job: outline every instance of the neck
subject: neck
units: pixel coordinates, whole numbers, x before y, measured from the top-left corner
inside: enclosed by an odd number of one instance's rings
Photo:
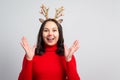
[[[45,51],[56,51],[57,49],[57,44],[51,46],[49,45],[45,45]]]

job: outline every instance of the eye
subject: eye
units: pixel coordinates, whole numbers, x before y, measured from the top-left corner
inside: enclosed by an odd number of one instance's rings
[[[58,30],[53,30],[53,32],[56,32]]]
[[[48,32],[48,30],[46,29],[42,30],[45,32]]]

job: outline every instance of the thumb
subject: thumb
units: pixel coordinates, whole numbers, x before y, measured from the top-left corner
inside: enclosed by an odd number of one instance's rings
[[[68,55],[68,49],[66,45],[64,45],[64,53],[67,58]]]
[[[32,51],[35,51],[36,45],[35,43],[32,48]]]

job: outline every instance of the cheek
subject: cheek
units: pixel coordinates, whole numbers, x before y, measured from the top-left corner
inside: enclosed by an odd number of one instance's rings
[[[47,35],[47,34],[43,32],[43,37],[44,39]]]
[[[56,33],[55,35],[58,39],[59,37],[59,33]]]

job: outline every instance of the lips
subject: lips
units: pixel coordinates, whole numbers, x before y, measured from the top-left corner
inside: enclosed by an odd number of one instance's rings
[[[47,41],[50,42],[51,42],[56,38],[48,37],[47,37]]]

